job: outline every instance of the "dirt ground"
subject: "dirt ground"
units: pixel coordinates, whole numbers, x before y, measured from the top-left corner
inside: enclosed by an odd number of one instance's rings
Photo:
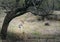
[[[60,27],[59,29],[60,25],[60,21],[51,21],[47,20],[43,21],[38,21],[37,18],[38,20],[37,16],[32,15],[29,11],[29,13],[27,13],[21,16],[17,17],[11,21],[9,26],[8,29],[8,33],[9,31],[15,34],[16,32],[17,34],[18,35],[24,32],[24,33],[28,35],[29,33],[30,35],[31,36],[36,35],[34,36],[44,35],[48,35],[46,36],[51,35],[59,35],[60,33]],[[49,26],[45,26],[45,23],[49,23]],[[16,20],[17,20],[17,21],[16,22]]]
[[[26,39],[31,38],[38,37],[42,38],[46,38],[59,37],[60,33],[60,21],[51,21],[47,20],[43,21],[38,21],[38,16],[35,16],[33,15],[29,12],[21,16],[14,18],[10,23],[8,27],[8,33],[7,31],[8,37],[17,38],[19,39],[20,38]],[[5,11],[0,10],[0,32],[1,30],[4,18],[6,15],[4,12]],[[45,23],[49,23],[48,27],[47,25],[46,27]]]

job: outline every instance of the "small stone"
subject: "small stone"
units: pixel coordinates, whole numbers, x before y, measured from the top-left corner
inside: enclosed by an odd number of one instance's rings
[[[45,23],[45,26],[49,26],[49,23]]]

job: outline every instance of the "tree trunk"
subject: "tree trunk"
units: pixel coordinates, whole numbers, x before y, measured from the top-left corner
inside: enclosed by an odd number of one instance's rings
[[[6,16],[4,20],[1,32],[2,36],[0,37],[3,39],[5,39],[7,34],[7,30],[9,23],[9,22],[13,19],[9,17],[8,19],[8,16]]]
[[[7,13],[6,17],[5,18],[2,26],[1,35],[1,39],[6,39],[8,26],[9,26],[10,21],[14,18],[18,16],[20,16],[24,14],[25,12],[26,14],[26,10],[27,9],[23,8],[19,8],[21,9],[17,9],[13,11]],[[18,14],[17,14],[20,10],[21,12]],[[25,9],[24,11],[23,9],[24,9]]]

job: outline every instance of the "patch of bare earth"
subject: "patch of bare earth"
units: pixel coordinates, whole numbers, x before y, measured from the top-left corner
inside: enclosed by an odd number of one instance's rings
[[[39,21],[37,20],[38,18],[39,17],[32,14],[29,12],[21,16],[14,18],[10,23],[8,29],[8,34],[11,33],[13,34],[11,35],[17,38],[22,38],[25,39],[30,38],[34,37],[32,38],[37,37],[45,38],[48,37],[49,38],[57,36],[55,35],[60,35],[60,27],[59,29],[60,25],[60,21],[51,21],[47,20],[43,21]],[[45,23],[48,22],[49,24],[49,26],[46,26]]]

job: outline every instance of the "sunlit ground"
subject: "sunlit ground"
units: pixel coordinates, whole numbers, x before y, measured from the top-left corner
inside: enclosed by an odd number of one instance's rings
[[[32,15],[30,12],[28,13],[27,13],[21,16],[17,17],[11,21],[9,26],[8,29],[8,33],[11,32],[13,36],[17,37],[22,38],[24,39],[25,37],[25,39],[37,37],[44,38],[52,38],[60,34],[60,27],[59,29],[60,25],[60,22],[58,21],[51,21],[47,20],[43,21],[38,21],[37,18],[38,20],[37,16]],[[46,26],[45,23],[48,22],[49,24],[49,26]]]
[[[60,21],[49,21],[49,20],[45,20],[45,21],[38,21],[38,16],[35,16],[33,15],[29,12],[21,16],[14,18],[10,23],[8,27],[7,35],[8,34],[7,36],[8,36],[8,38],[12,39],[12,38],[14,39],[15,37],[16,39],[29,39],[29,38],[39,38],[40,37],[40,38],[53,38],[58,36],[59,37],[60,36]],[[3,21],[6,14],[3,12],[0,13],[0,32],[2,27],[2,23],[3,23]],[[48,22],[49,24],[48,26],[45,25],[46,22]],[[59,36],[58,35],[59,35]]]

